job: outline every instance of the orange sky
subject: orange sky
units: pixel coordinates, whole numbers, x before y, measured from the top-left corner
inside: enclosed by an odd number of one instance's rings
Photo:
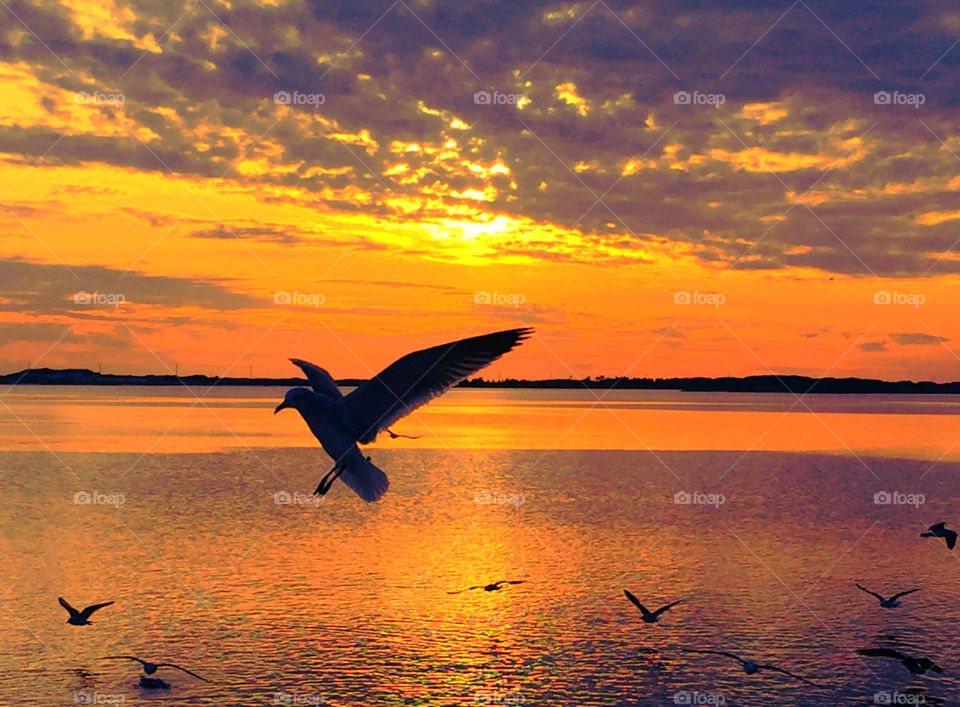
[[[365,377],[408,350],[497,329],[533,324],[538,335],[485,374],[528,377],[740,375],[767,373],[959,380],[956,321],[959,131],[950,113],[952,56],[935,63],[960,29],[960,18],[941,11],[917,9],[901,23],[908,41],[932,46],[918,65],[875,45],[895,32],[891,23],[868,32],[844,15],[815,18],[801,6],[764,34],[777,17],[759,9],[729,16],[643,5],[617,11],[576,4],[496,6],[489,21],[443,15],[430,1],[382,7],[367,19],[311,3],[108,4],[73,1],[36,7],[23,2],[0,9],[0,372],[43,366],[163,373],[294,375],[288,356],[312,359],[339,377]],[[728,27],[691,57],[674,47],[719,24]],[[892,97],[924,95],[923,105],[877,103],[873,93],[888,88]],[[322,97],[320,105],[277,103],[276,92]],[[492,92],[489,105],[473,99],[478,89]],[[720,106],[695,102],[721,94]],[[421,28],[407,43],[403,26]]]

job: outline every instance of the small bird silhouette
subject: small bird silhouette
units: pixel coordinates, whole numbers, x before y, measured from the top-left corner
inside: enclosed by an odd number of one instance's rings
[[[765,664],[760,664],[753,660],[746,660],[732,653],[720,651],[691,649],[681,648],[684,652],[719,655],[732,658],[737,661],[742,665],[744,672],[748,675],[752,675],[762,670],[768,670],[778,672],[811,685],[817,684],[807,679],[776,666]]]
[[[674,606],[685,600],[681,599],[661,607],[655,611],[651,612],[628,590],[624,589],[624,593],[629,600],[642,612],[642,620],[647,623],[655,623],[659,622],[659,616]]]
[[[874,657],[886,657],[895,659],[899,661],[914,675],[922,675],[929,671],[937,672],[938,674],[943,672],[942,668],[931,660],[925,657],[914,657],[903,654],[896,650],[888,648],[872,648],[870,649],[861,649],[856,652],[859,654]]]
[[[146,661],[134,656],[105,656],[100,660],[115,659],[122,659],[133,660],[142,664],[144,673],[149,676],[155,674],[160,667],[170,667],[175,668],[205,682],[210,681],[178,665],[170,663],[154,663]],[[143,680],[143,676],[141,676],[141,683]]]
[[[879,600],[880,606],[886,608],[894,608],[900,606],[900,602],[897,600],[901,597],[920,590],[919,588],[900,592],[888,598],[885,598],[881,595],[866,588],[855,582],[855,586],[864,592],[870,594]]]
[[[452,591],[448,592],[448,594],[456,594],[477,589],[482,589],[488,592],[497,591],[501,589],[504,584],[520,584],[525,582],[525,580],[500,580],[493,583],[482,585],[475,585],[462,590]]]
[[[114,601],[107,602],[88,606],[81,611],[79,611],[72,606],[63,598],[59,596],[58,601],[62,607],[66,609],[70,615],[66,622],[73,625],[80,626],[90,624],[89,617],[95,612],[100,609],[115,603]]]
[[[945,522],[939,522],[929,527],[928,531],[922,532],[920,537],[938,537],[944,539],[949,550],[953,550],[957,541],[957,532],[945,527]]]

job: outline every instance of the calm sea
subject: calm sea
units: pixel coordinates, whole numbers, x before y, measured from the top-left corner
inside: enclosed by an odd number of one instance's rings
[[[947,397],[736,395],[651,392],[455,390],[393,427],[421,439],[379,440],[368,452],[392,481],[382,501],[367,505],[339,483],[321,503],[308,495],[331,465],[294,411],[273,415],[281,389],[22,387],[0,396],[1,550],[0,705],[137,704],[156,699],[178,704],[479,705],[675,705],[956,704],[960,670],[960,552],[918,534],[937,520],[958,527],[960,402]],[[138,688],[139,666],[114,654],[182,664],[211,682],[161,667],[168,691]],[[937,661],[944,673],[913,676],[896,660],[857,656],[856,649],[884,646]],[[816,687],[769,670],[747,676],[732,658],[684,653],[682,648],[729,651],[804,676]],[[84,627],[68,626],[58,595],[78,606],[113,600]],[[684,598],[656,624],[645,624],[622,592],[626,587],[651,608]],[[884,594],[920,587],[896,609],[883,609],[854,582]],[[450,592],[503,579],[524,581],[495,592]]]

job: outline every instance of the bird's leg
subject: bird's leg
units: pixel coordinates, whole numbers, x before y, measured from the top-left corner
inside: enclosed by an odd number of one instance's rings
[[[331,470],[323,477],[313,495],[324,496],[338,477],[342,474],[346,467],[339,462],[337,462]]]

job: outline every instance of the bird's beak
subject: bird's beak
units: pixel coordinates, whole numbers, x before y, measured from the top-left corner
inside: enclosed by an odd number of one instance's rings
[[[275,407],[274,414],[276,414],[280,411],[284,409],[290,407],[284,402]]]

